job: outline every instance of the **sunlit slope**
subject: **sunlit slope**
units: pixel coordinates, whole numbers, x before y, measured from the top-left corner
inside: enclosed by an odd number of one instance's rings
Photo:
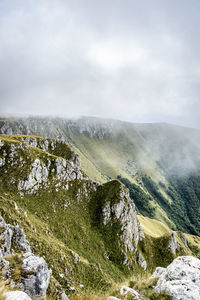
[[[153,237],[160,237],[166,234],[169,234],[171,231],[169,227],[163,223],[157,220],[142,216],[138,216],[139,221],[141,225],[141,227],[145,234],[146,234]]]
[[[120,175],[122,179],[127,179],[133,184],[137,185],[143,195],[140,199],[139,207],[134,199],[139,212],[144,215],[152,217],[152,215],[146,213],[144,205],[141,205],[145,199],[152,198],[148,203],[149,207],[155,208],[153,217],[165,223],[174,230],[180,230],[194,234],[200,234],[200,180],[198,171],[200,168],[200,131],[167,124],[137,124],[129,123],[113,120],[106,120],[95,118],[83,118],[71,120],[56,118],[26,118],[22,119],[12,119],[0,121],[0,133],[28,134],[39,135],[45,137],[57,137],[68,142],[71,146],[81,157],[83,170],[93,179],[102,182],[115,178]]]
[[[169,235],[172,231],[167,225],[157,220],[142,216],[138,216],[139,221],[142,229],[145,234],[150,237],[155,238],[160,238]],[[198,255],[200,251],[200,237],[194,235],[186,234],[185,235],[187,243],[187,244],[191,252],[191,254],[195,254]],[[178,242],[179,243],[183,246],[184,246],[182,240],[181,241],[179,232],[175,232],[175,235]]]

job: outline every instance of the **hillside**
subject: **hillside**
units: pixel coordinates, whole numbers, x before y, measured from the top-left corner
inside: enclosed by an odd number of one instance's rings
[[[9,274],[7,285],[14,281],[16,287],[22,288],[37,299],[45,291],[40,289],[37,295],[28,282],[30,276],[37,271],[31,269],[25,270],[23,257],[29,256],[40,263],[39,257],[34,259],[34,255],[42,256],[47,264],[43,269],[50,278],[50,284],[46,279],[47,295],[48,299],[65,299],[64,294],[73,298],[73,294],[84,293],[85,300],[91,294],[107,294],[113,292],[113,287],[140,274],[141,278],[145,278],[154,271],[156,266],[166,267],[176,256],[188,254],[198,255],[200,248],[199,238],[189,235],[185,238],[184,234],[174,233],[164,225],[155,225],[157,221],[143,217],[139,218],[142,226],[142,230],[136,214],[135,207],[124,185],[117,180],[102,184],[92,181],[81,169],[81,162],[79,156],[73,152],[67,144],[60,140],[23,135],[1,135],[0,142],[0,166],[1,170],[0,183],[0,206],[1,218],[0,249],[2,265],[0,279],[5,281],[5,274]],[[5,228],[13,229],[13,236],[10,244],[7,235],[9,231]],[[145,295],[152,293],[152,288],[146,289],[144,285],[141,291]],[[157,228],[158,234],[151,234],[156,232],[153,227]],[[162,299],[158,294],[155,299]],[[32,254],[27,253],[23,251],[32,251]],[[52,271],[47,270],[47,265]],[[40,287],[45,285],[41,283]]]
[[[128,123],[112,120],[106,120],[94,118],[82,118],[74,120],[70,120],[55,118],[31,118],[17,119],[13,118],[7,119],[2,119],[0,123],[0,132],[6,134],[34,134],[46,137],[58,137],[62,140],[65,140],[81,158],[83,170],[93,179],[103,183],[111,179],[119,179],[129,188],[138,213],[162,221],[172,229],[200,235],[200,179],[198,171],[200,167],[200,131],[167,124],[136,124]]]

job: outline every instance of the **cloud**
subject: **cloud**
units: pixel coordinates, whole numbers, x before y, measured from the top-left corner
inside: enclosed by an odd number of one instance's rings
[[[68,116],[73,115],[91,115],[115,118],[136,122],[171,122],[188,126],[200,127],[199,83],[200,75],[200,43],[198,39],[200,20],[198,16],[199,2],[195,0],[191,2],[185,1],[162,1],[154,0],[150,1],[120,0],[100,1],[94,0],[76,1],[52,0],[17,0],[13,2],[1,0],[0,7],[0,89],[1,113],[44,114]]]

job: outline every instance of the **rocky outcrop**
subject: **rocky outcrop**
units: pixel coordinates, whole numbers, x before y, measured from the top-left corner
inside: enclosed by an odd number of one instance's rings
[[[2,217],[0,217],[0,258],[10,255],[15,251],[19,253],[22,253],[31,252],[31,249],[29,244],[27,240],[26,241],[26,236],[23,230],[18,226],[14,226],[6,223]]]
[[[136,213],[135,207],[129,196],[128,190],[127,190],[123,184],[120,184],[119,193],[119,199],[116,203],[112,204],[109,200],[106,204],[102,210],[103,218],[103,224],[106,225],[112,220],[116,219],[120,221],[121,227],[121,231],[120,238],[123,243],[127,252],[129,250],[132,251],[134,250],[133,240],[136,247],[137,245],[139,240],[144,238],[144,235],[140,227],[139,221],[138,221]]]
[[[122,286],[120,290],[120,295],[124,296],[129,295],[133,296],[135,300],[142,300],[144,299],[138,292],[131,288],[126,286]]]
[[[47,264],[44,259],[36,256],[31,252],[30,246],[22,229],[18,226],[14,226],[6,223],[2,217],[0,219],[0,231],[1,229],[0,238],[0,268],[4,278],[10,280],[11,287],[18,287],[22,291],[26,292],[31,298],[37,299],[46,297],[46,291],[48,287],[51,272],[48,268]],[[7,293],[6,299],[15,299],[16,294],[11,293]],[[14,272],[18,274],[19,277],[13,276]],[[30,298],[24,298],[25,300]],[[22,298],[18,298],[19,299],[24,299]]]
[[[171,296],[173,300],[200,300],[200,260],[194,257],[190,256],[183,256],[177,258],[166,268],[157,268],[155,272],[152,277],[159,278],[157,283],[154,289],[159,293],[165,293]]]
[[[124,254],[123,265],[131,266],[134,262],[139,264],[142,268],[146,269],[147,265],[142,255],[137,248],[138,242],[144,238],[144,234],[141,229],[140,224],[137,217],[134,203],[130,198],[128,191],[122,183],[118,181],[112,181],[99,187],[97,191],[97,204],[102,206],[97,208],[98,214],[101,209],[101,214],[102,230],[108,231],[113,234],[113,239],[118,242],[119,247],[119,251]]]
[[[7,292],[4,294],[5,300],[31,300],[31,298],[25,293],[21,291],[9,291],[11,292]]]
[[[47,288],[48,288],[50,276],[51,273],[44,259],[36,256],[30,253],[25,253],[23,256],[22,267],[25,273],[30,275],[23,278],[23,287],[24,291],[28,292],[29,295],[36,298],[45,297]]]
[[[188,245],[187,244],[187,240],[183,232],[179,231],[177,233],[179,237],[186,248]]]
[[[2,174],[7,173],[10,167],[14,167],[19,169],[18,176],[11,177],[11,183],[16,186],[21,196],[25,193],[34,194],[41,188],[48,188],[53,181],[55,187],[58,186],[66,189],[68,181],[81,180],[85,177],[84,176],[81,170],[81,164],[79,156],[74,153],[63,141],[39,138],[39,137],[20,136],[13,139],[15,140],[0,140],[0,166]]]
[[[179,245],[178,244],[177,240],[176,239],[175,233],[173,232],[172,231],[168,245],[168,250],[174,255],[176,255],[176,250],[177,250]]]

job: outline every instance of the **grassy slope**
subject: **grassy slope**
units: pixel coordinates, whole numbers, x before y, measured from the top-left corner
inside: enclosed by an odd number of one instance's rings
[[[131,276],[130,273],[121,269],[119,265],[107,259],[105,255],[107,248],[100,232],[93,227],[91,220],[91,212],[89,198],[82,195],[81,198],[77,198],[77,191],[82,188],[84,181],[80,182],[76,181],[72,182],[68,191],[58,189],[57,193],[53,184],[46,190],[43,189],[34,195],[25,194],[22,198],[16,191],[16,187],[9,184],[12,180],[13,176],[25,176],[31,160],[39,157],[44,161],[47,157],[54,159],[57,155],[47,153],[36,147],[28,146],[27,152],[21,154],[25,158],[27,163],[24,168],[23,172],[16,167],[6,166],[7,173],[1,172],[0,182],[0,211],[3,217],[10,223],[18,223],[25,231],[34,253],[41,256],[44,256],[48,264],[52,269],[53,275],[48,293],[49,297],[55,298],[53,285],[53,281],[60,283],[65,290],[68,290],[68,284],[75,286],[78,291],[80,283],[84,284],[86,294],[103,292],[109,288],[114,282],[118,284]],[[174,257],[168,257],[167,261],[162,262],[162,257],[160,253],[167,257],[168,253],[163,250],[163,241],[167,243],[169,237],[161,234],[167,233],[167,227],[155,220],[140,217],[141,224],[147,236],[146,243],[140,246],[148,258],[153,252],[155,259],[150,260],[148,272],[152,272],[157,265],[165,265],[171,261]],[[8,146],[12,143],[20,143],[20,136],[1,136]],[[71,250],[77,252],[80,256],[80,261],[77,265],[74,260]],[[111,190],[107,190],[108,183],[104,189],[109,198],[112,191],[112,183]],[[65,151],[60,149],[61,155],[66,155]],[[143,274],[139,269],[135,268],[135,272]],[[188,238],[193,240],[199,240],[194,237],[189,236]],[[70,203],[65,210],[64,207],[65,203]],[[64,274],[64,279],[59,275]],[[16,202],[18,209],[14,206]],[[155,238],[152,233],[156,234]],[[67,156],[71,156],[68,152]],[[145,228],[149,228],[147,232]]]
[[[142,216],[138,216],[139,221],[141,225],[142,229],[144,232],[146,234],[153,237],[160,237],[166,234],[169,234],[171,231],[169,227],[163,223],[154,219],[151,219],[147,217]]]
[[[61,119],[30,118],[22,120],[14,119],[7,122],[14,132],[20,131],[26,133],[37,134],[43,136],[53,137],[62,136],[81,157],[83,170],[92,178],[103,183],[109,179],[114,179],[119,175],[130,180],[132,183],[139,184],[141,188],[147,188],[142,185],[142,179],[143,175],[148,175],[157,186],[160,193],[168,204],[160,204],[160,197],[156,197],[146,190],[153,198],[151,205],[156,208],[154,217],[170,226],[172,229],[178,229],[195,234],[199,234],[200,221],[196,213],[199,200],[199,195],[191,198],[190,202],[194,203],[192,210],[188,213],[190,209],[187,204],[188,200],[183,198],[180,192],[180,186],[174,186],[172,175],[180,176],[181,180],[183,175],[188,175],[190,170],[198,170],[200,165],[200,131],[164,124],[135,124],[91,118],[85,118],[75,121]],[[167,189],[171,186],[174,188],[172,192]],[[173,215],[174,210],[180,218]],[[171,204],[176,203],[174,208]],[[0,125],[5,123],[2,121]]]

